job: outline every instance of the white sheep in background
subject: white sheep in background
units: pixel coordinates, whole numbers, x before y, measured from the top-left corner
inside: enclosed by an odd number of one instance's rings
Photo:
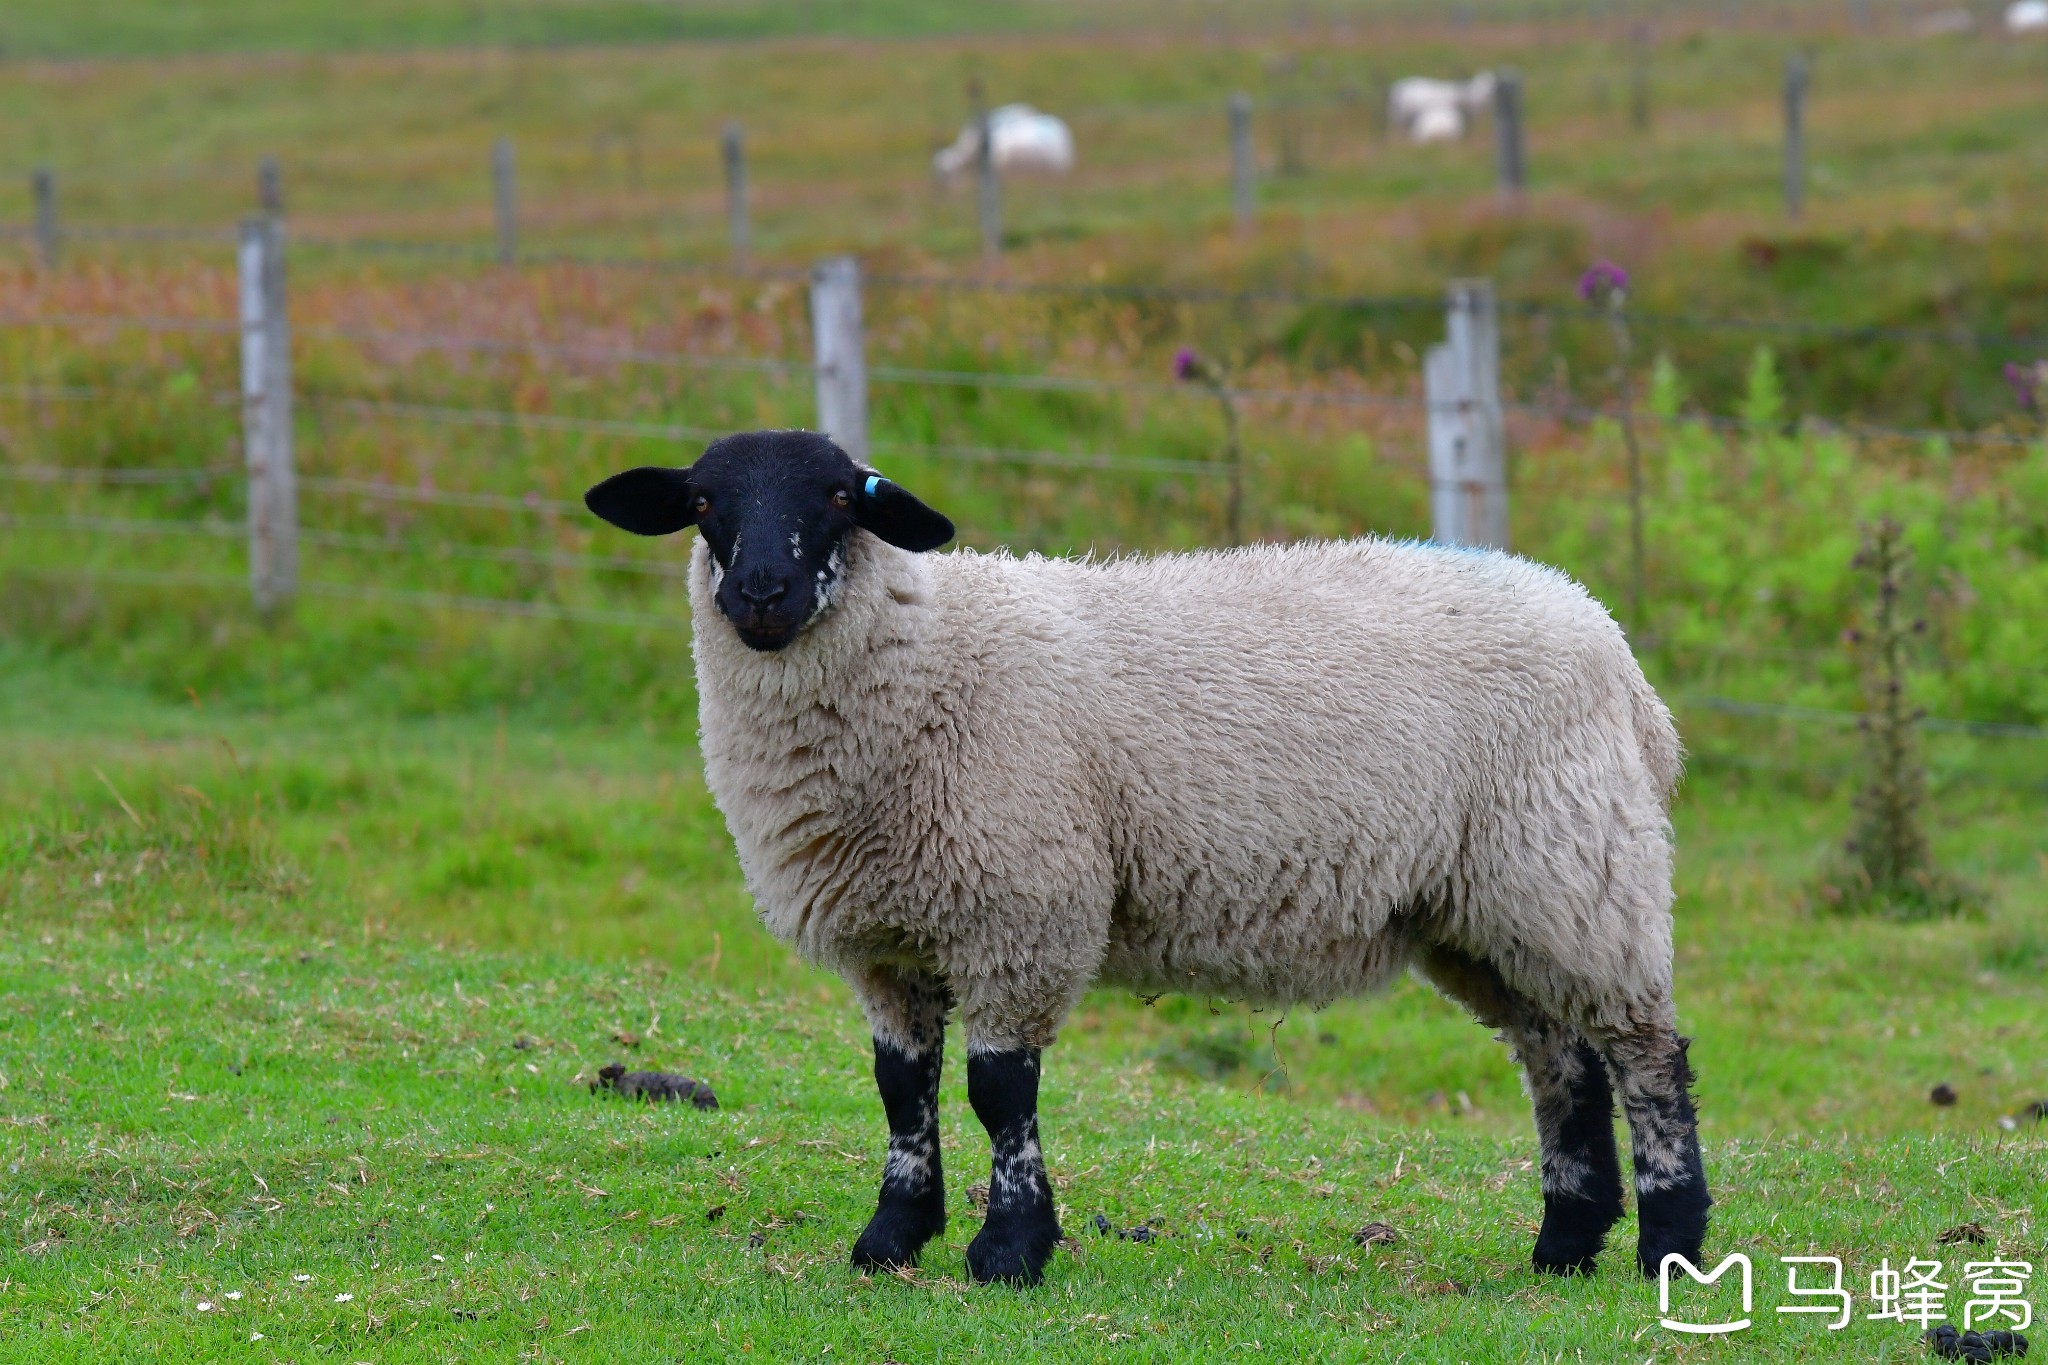
[[[966,1254],[975,1279],[1036,1282],[1060,1235],[1036,1124],[1040,1056],[1091,983],[1311,1005],[1376,989],[1412,965],[1512,1043],[1534,1101],[1545,1209],[1533,1263],[1555,1273],[1588,1271],[1624,1204],[1612,1109],[1617,1092],[1633,1135],[1639,1267],[1654,1275],[1668,1252],[1698,1260],[1710,1205],[1672,997],[1670,794],[1681,765],[1674,726],[1610,615],[1563,574],[1505,554],[1368,539],[1105,561],[927,552],[953,536],[951,522],[812,432],[757,432],[716,441],[690,469],[633,469],[589,490],[592,511],[643,536],[698,527],[690,580],[704,770],[767,928],[847,979],[865,1008],[891,1137],[877,1211],[852,1252],[861,1267],[908,1266],[945,1223],[937,1113],[945,1019],[957,1007],[965,1025],[969,1101],[993,1142],[987,1216]]]
[[[1025,104],[1009,104],[990,110],[988,117],[995,169],[1005,175],[1022,172],[1064,174],[1074,169],[1076,148],[1071,130],[1064,121]],[[970,121],[953,143],[933,156],[933,172],[946,183],[973,169],[979,152],[980,132],[978,124]]]
[[[2004,25],[2009,33],[2027,33],[2048,30],[2048,0],[2015,0],[2004,11]]]
[[[1390,127],[1417,143],[1456,140],[1464,136],[1469,120],[1487,106],[1494,96],[1495,78],[1491,72],[1483,72],[1464,82],[1423,77],[1407,77],[1392,83],[1388,93],[1388,117]]]

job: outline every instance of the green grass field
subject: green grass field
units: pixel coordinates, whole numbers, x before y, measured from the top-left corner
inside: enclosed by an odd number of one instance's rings
[[[1044,1123],[1065,1225],[1077,1243],[1034,1293],[969,1288],[960,1257],[975,1220],[963,1193],[987,1155],[954,1070],[944,1100],[953,1226],[915,1275],[869,1282],[842,1265],[871,1201],[883,1138],[858,1015],[837,983],[795,963],[757,928],[685,740],[629,724],[565,724],[542,709],[407,720],[348,692],[271,709],[169,702],[39,650],[7,647],[0,703],[0,979],[7,1244],[0,1254],[0,1354],[23,1359],[695,1359],[1207,1358],[1248,1351],[1331,1359],[1880,1359],[1918,1354],[1896,1326],[1860,1322],[1838,1335],[1767,1310],[1785,1300],[1778,1254],[1841,1254],[1855,1279],[1882,1257],[1957,1256],[1933,1240],[1950,1225],[1981,1222],[2007,1255],[2042,1261],[2044,1138],[1994,1121],[2048,1091],[2048,943],[2036,909],[2048,884],[2035,799],[1980,785],[1943,793],[1941,847],[1950,864],[1995,889],[1985,918],[1919,926],[1816,915],[1805,892],[1846,815],[1841,803],[1723,770],[1694,777],[1681,800],[1680,1002],[1695,1045],[1710,1173],[1721,1202],[1711,1247],[1751,1252],[1759,1264],[1759,1325],[1734,1344],[1689,1346],[1655,1325],[1655,1295],[1627,1272],[1561,1285],[1522,1268],[1539,1208],[1527,1115],[1502,1049],[1422,986],[1281,1020],[1225,1003],[1090,996],[1050,1058]],[[708,1078],[724,1100],[719,1113],[639,1109],[591,1098],[576,1079],[615,1056]],[[1150,1245],[1097,1236],[1094,1214],[1166,1234]],[[1361,1252],[1348,1235],[1369,1220],[1393,1224],[1400,1242]],[[1945,1080],[1962,1099],[1940,1110],[1925,1095]]]

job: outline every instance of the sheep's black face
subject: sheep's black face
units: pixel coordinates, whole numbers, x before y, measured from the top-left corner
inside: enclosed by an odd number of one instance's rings
[[[847,538],[857,526],[900,548],[921,552],[939,547],[953,536],[952,523],[904,490],[857,465],[829,438],[803,430],[735,434],[713,443],[690,469],[639,468],[612,477],[588,491],[585,504],[600,517],[638,535],[663,535],[695,524],[712,555],[717,606],[747,646],[767,652],[786,647],[830,606],[839,584]]]

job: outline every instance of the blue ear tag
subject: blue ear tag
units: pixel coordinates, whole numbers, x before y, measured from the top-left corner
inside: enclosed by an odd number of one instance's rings
[[[875,496],[877,488],[883,481],[879,475],[870,474],[867,479],[864,488],[865,495],[871,498]]]

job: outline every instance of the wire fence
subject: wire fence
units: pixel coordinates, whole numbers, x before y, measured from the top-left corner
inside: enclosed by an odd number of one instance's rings
[[[687,575],[681,564],[642,557],[423,537],[409,524],[378,536],[329,524],[297,528],[298,541],[347,563],[351,557],[548,571],[529,597],[437,591],[315,576],[297,583],[298,592],[320,598],[591,625],[675,629],[681,616],[557,598],[556,573],[675,581]],[[654,346],[496,335],[476,331],[309,325],[294,330],[303,342],[473,356],[516,356],[552,365],[629,366],[777,381],[820,378],[819,362],[789,357],[714,354]],[[725,428],[691,423],[370,396],[301,385],[295,402],[316,420],[420,423],[557,436],[587,436],[678,445],[716,438]],[[298,475],[295,487],[318,504],[350,502],[566,519],[582,517],[582,504],[537,490],[510,492],[336,472]],[[868,444],[877,453],[980,464],[1208,480],[1232,475],[1230,463],[1107,450],[1062,450],[878,437]],[[883,363],[865,368],[875,385],[1186,402],[1190,385],[1120,376],[980,370]],[[249,539],[251,527],[216,510],[199,517],[131,516],[0,510],[0,526],[19,533],[104,537],[115,541],[197,539],[231,544]],[[247,466],[213,461],[189,467],[24,463],[0,460],[0,481],[17,486],[162,488],[230,486],[249,476]],[[1333,376],[1321,385],[1226,384],[1216,395],[1249,408],[1358,410],[1422,421],[1453,407],[1418,393],[1371,391],[1353,377]],[[1170,291],[884,276],[868,282],[883,286],[997,292],[1036,291],[1233,303],[1278,300],[1416,312],[1423,299],[1301,295],[1288,291]],[[205,341],[247,336],[247,324],[211,317],[147,313],[0,312],[0,328],[62,330],[88,343],[98,334],[131,331]],[[249,580],[229,574],[151,568],[14,562],[6,572],[30,579],[213,590],[247,589]],[[1808,429],[1856,438],[2018,449],[2038,445],[2040,437],[2015,431],[1901,427],[1859,422],[1808,423]],[[1690,690],[1677,693],[1680,707],[1732,717],[1834,729],[1856,724],[1857,712],[1735,698]],[[7,382],[0,396],[20,403],[79,406],[134,401],[139,390],[112,384]],[[1548,401],[1502,399],[1501,412],[1523,419],[1583,426],[1619,421],[1620,410],[1570,397]],[[1672,642],[1673,652],[1812,665],[1843,663],[1840,651]],[[1921,722],[1927,731],[1986,740],[2048,739],[2048,728],[1938,716]],[[1741,417],[1698,413],[1660,417],[1637,412],[1638,423],[1749,435],[1759,424]],[[1517,486],[1540,495],[1617,496],[1620,490],[1531,480]],[[247,393],[198,387],[189,396],[217,410],[242,406]],[[1589,310],[1539,310],[1508,303],[1508,315],[1592,318]],[[802,279],[796,272],[756,272],[747,278]],[[1852,338],[1859,330],[1814,328],[1815,334]],[[1732,330],[1773,324],[1717,319]],[[1914,332],[1916,341],[1955,334]]]
[[[649,347],[502,337],[460,332],[313,325],[294,329],[300,337],[394,346],[416,351],[523,357],[601,365],[643,365],[683,371],[796,378],[816,375],[816,363],[795,358],[720,355]],[[865,369],[870,382],[893,385],[1157,398],[1184,395],[1187,385],[1172,381],[880,364]],[[1798,423],[1809,430],[1866,440],[2023,450],[2041,445],[2042,433],[1999,427],[1905,425],[1807,414]],[[426,419],[486,423],[497,420],[537,427],[556,420],[562,430],[615,428],[619,434],[707,440],[719,434],[709,428],[510,413],[315,394],[308,401],[332,405],[355,403],[366,413],[376,406]],[[1431,403],[1421,394],[1328,387],[1251,387],[1226,384],[1221,393],[1238,403],[1367,409],[1425,414]],[[204,318],[93,313],[26,314],[0,311],[0,327],[135,330],[164,334],[236,335],[237,324]],[[1579,425],[1620,420],[1619,408],[1570,396],[1551,399],[1505,399],[1500,406],[1508,414]],[[1783,428],[1741,414],[1692,411],[1665,416],[1638,410],[1633,419],[1742,435]],[[1119,464],[1115,455],[1038,452],[1050,466],[1078,468],[1187,470],[1187,465]],[[0,395],[59,401],[102,396],[91,387],[4,384]],[[1607,315],[1586,309],[1544,310],[1504,303],[1505,312],[1603,321]],[[1838,339],[1909,335],[1900,329],[1832,329],[1813,324]],[[1767,320],[1695,319],[1699,323],[1745,331],[1779,327]],[[2048,338],[2009,338],[2012,348],[2048,347]],[[1920,339],[1957,341],[1953,333],[1911,332]],[[954,281],[961,288],[997,287],[982,282]],[[1262,294],[1219,294],[1219,298],[1268,297]],[[1033,452],[1019,452],[1017,462],[1032,462]],[[1317,295],[1270,295],[1312,301]],[[1659,315],[1629,314],[1632,323]],[[1409,308],[1418,300],[1385,300]],[[1428,303],[1439,314],[1444,304],[1439,298]]]

